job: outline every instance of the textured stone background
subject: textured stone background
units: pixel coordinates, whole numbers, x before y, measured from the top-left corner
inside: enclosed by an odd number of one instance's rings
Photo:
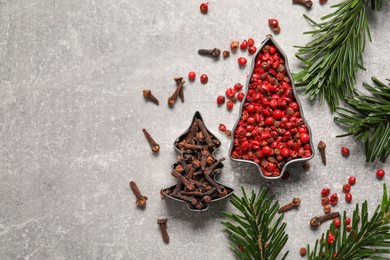
[[[238,70],[235,54],[229,60],[215,62],[197,55],[197,49],[203,47],[227,48],[231,40],[253,37],[259,44],[270,31],[267,25],[268,17],[278,17],[283,31],[275,38],[286,51],[293,71],[297,71],[298,63],[293,46],[303,44],[309,39],[301,33],[311,28],[301,15],[306,12],[316,19],[329,11],[330,3],[321,7],[317,0],[310,12],[285,0],[263,1],[211,1],[208,15],[199,14],[199,1],[165,0],[161,1],[97,0],[0,0],[0,79],[0,259],[184,259],[234,259],[221,225],[220,209],[231,209],[226,201],[215,203],[204,213],[190,213],[185,204],[160,199],[159,190],[175,182],[169,170],[176,157],[172,142],[189,127],[194,111],[201,111],[207,126],[224,143],[217,156],[227,156],[229,140],[217,131],[218,122],[232,127],[238,116],[238,106],[231,112],[216,106],[215,98],[236,82],[244,82],[249,68]],[[338,194],[350,174],[357,176],[357,184],[353,187],[354,203],[368,200],[371,211],[380,200],[383,182],[389,183],[389,175],[381,182],[374,177],[376,168],[384,168],[390,176],[389,164],[365,163],[361,144],[350,138],[336,139],[334,135],[344,133],[333,121],[333,115],[317,103],[311,104],[302,96],[304,113],[313,131],[314,144],[323,139],[328,145],[328,166],[322,166],[318,154],[312,159],[309,173],[296,168],[288,181],[265,182],[253,166],[226,161],[221,180],[241,194],[240,186],[257,189],[262,185],[268,186],[283,205],[297,195],[303,199],[300,209],[286,214],[287,230],[290,237],[286,249],[291,250],[289,259],[298,259],[298,248],[320,236],[321,231],[311,231],[307,223],[311,217],[322,213],[318,194],[324,185],[330,185]],[[390,4],[386,3],[383,11],[369,16],[374,44],[369,44],[364,55],[367,71],[358,73],[358,86],[373,75],[383,80],[390,77],[389,30]],[[173,76],[186,75],[189,70],[209,74],[209,83],[203,86],[198,81],[185,85],[185,104],[177,103],[174,109],[167,108],[166,100],[174,88]],[[137,210],[128,182],[135,179],[149,199],[146,210]],[[162,242],[156,221],[161,216],[167,216],[171,243],[167,246]],[[156,156],[152,155],[141,131],[145,126],[159,143],[162,151]],[[141,91],[149,87],[162,102],[159,107],[144,101]],[[348,160],[340,156],[339,148],[344,145],[352,150]],[[336,209],[351,212],[353,205],[347,205],[342,197]]]

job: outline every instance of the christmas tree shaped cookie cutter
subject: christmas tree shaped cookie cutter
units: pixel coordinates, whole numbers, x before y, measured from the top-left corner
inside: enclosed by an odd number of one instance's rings
[[[175,149],[179,153],[178,160],[171,168],[173,176],[177,178],[177,183],[165,189],[161,189],[161,194],[171,199],[182,202],[186,202],[188,207],[192,211],[204,211],[208,209],[210,203],[224,199],[233,194],[233,189],[217,181],[216,178],[222,171],[224,158],[217,160],[213,155],[216,150],[221,146],[221,142],[207,129],[199,112],[196,112],[189,128],[178,138],[174,142]]]
[[[309,161],[314,155],[311,130],[303,115],[302,106],[296,93],[293,78],[290,72],[286,55],[278,44],[271,36],[267,36],[253,57],[250,73],[247,80],[245,88],[245,97],[241,104],[239,114],[240,116],[233,128],[232,133],[232,142],[229,151],[229,157],[234,161],[250,163],[256,165],[263,177],[267,179],[280,179],[284,174],[288,166],[294,163]],[[257,115],[255,122],[259,124],[254,128],[260,136],[256,139],[252,138],[252,131],[249,135],[248,140],[244,139],[249,133],[242,130],[243,126],[247,124],[246,117],[253,117],[255,111],[268,106],[268,101],[273,99],[271,89],[276,95],[275,88],[280,87],[280,94],[282,90],[281,84],[287,82],[282,86],[290,86],[288,90],[292,98],[291,102],[295,102],[293,109],[286,107],[285,108],[288,113],[297,113],[301,118],[299,122],[301,128],[306,128],[305,148],[309,145],[310,149],[304,149],[304,155],[300,157],[296,148],[299,143],[292,134],[290,143],[285,143],[284,156],[288,150],[290,155],[283,157],[281,154],[282,144],[278,147],[274,147],[270,140],[276,141],[277,137],[275,134],[267,139],[269,132],[278,130],[270,127],[281,126],[279,116],[274,114],[278,119],[271,118],[267,122],[266,117],[272,117],[273,111],[280,110],[278,100],[275,100],[270,115],[261,114]],[[279,69],[279,64],[274,65],[272,62],[267,63],[266,61],[270,54],[273,59],[276,52],[284,60],[283,67]],[[256,101],[248,94],[252,89],[252,93],[259,91],[261,99]],[[269,79],[271,87],[263,86],[262,83]],[[269,170],[276,166],[278,167],[276,171]],[[277,114],[281,113],[285,115],[284,111],[278,111]],[[283,73],[278,74],[283,68]],[[308,135],[310,139],[306,140]],[[296,146],[289,147],[292,144]],[[267,73],[263,72],[267,69]],[[268,98],[264,102],[264,98]]]

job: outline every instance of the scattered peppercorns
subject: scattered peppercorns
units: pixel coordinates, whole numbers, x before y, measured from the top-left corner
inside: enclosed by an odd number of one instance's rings
[[[350,153],[350,150],[346,147],[341,147],[341,153],[344,157],[348,157]]]
[[[335,218],[333,221],[334,225],[336,228],[340,226],[341,224],[341,222],[339,218]]]
[[[230,47],[232,51],[233,51],[237,50],[240,44],[238,41],[233,41],[230,43]]]
[[[206,84],[208,82],[208,78],[207,74],[203,74],[200,76],[200,80],[202,84]]]
[[[348,182],[350,185],[354,185],[356,182],[356,178],[354,176],[350,176],[348,180]]]
[[[348,193],[345,194],[345,199],[347,203],[350,203],[352,200],[352,194],[348,192]]]
[[[204,3],[201,3],[200,8],[200,12],[203,14],[207,14],[208,10],[208,2]]]
[[[307,251],[305,247],[301,247],[300,249],[300,253],[301,257],[304,257],[307,253]]]
[[[344,184],[343,187],[343,192],[347,193],[350,192],[351,188],[350,184],[348,183],[346,184]]]
[[[232,110],[234,106],[233,102],[229,100],[226,104],[228,110]]]
[[[219,130],[223,132],[227,131],[226,130],[226,126],[223,124],[219,124]]]
[[[269,20],[268,18],[268,23],[271,29],[277,34],[279,33],[281,29],[279,25],[279,23],[277,19],[272,19],[271,17]]]
[[[190,81],[194,81],[196,77],[196,73],[194,71],[190,71],[188,74],[188,78]]]
[[[330,204],[334,206],[337,205],[338,201],[338,197],[337,193],[335,193],[331,195],[330,198]]]
[[[243,57],[239,57],[238,60],[238,64],[241,66],[245,66],[247,62],[247,59]]]
[[[220,95],[220,96],[217,97],[217,103],[218,105],[222,105],[225,101],[225,97],[224,97]]]
[[[385,171],[381,169],[379,170],[377,170],[376,175],[376,176],[378,179],[382,179],[385,175]]]
[[[345,221],[345,224],[348,225],[351,223],[351,220],[348,216]]]
[[[243,40],[240,45],[240,49],[245,51],[247,49],[248,45],[248,44],[247,40]]]

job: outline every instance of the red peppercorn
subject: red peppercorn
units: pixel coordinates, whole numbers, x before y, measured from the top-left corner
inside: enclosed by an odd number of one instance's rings
[[[239,57],[241,58],[238,58],[238,64],[241,66],[245,66],[247,62],[247,59],[243,57]]]
[[[236,94],[236,90],[233,88],[228,88],[225,92],[225,93],[227,97],[231,98]]]
[[[343,192],[347,193],[350,192],[351,187],[349,183],[345,184],[343,186]]]
[[[248,42],[248,45],[249,47],[254,46],[255,42],[253,38],[249,38],[247,42]]]
[[[284,157],[288,157],[290,153],[290,149],[286,147],[282,148],[280,151],[280,155]]]
[[[324,206],[329,205],[330,201],[329,203],[329,198],[327,197],[322,197],[321,200],[322,205]]]
[[[348,181],[350,185],[354,185],[356,182],[356,178],[354,176],[350,176],[348,180]]]
[[[248,46],[248,44],[247,40],[243,40],[240,45],[240,49],[242,50],[246,50]]]
[[[272,153],[272,151],[270,147],[268,146],[263,146],[262,148],[262,152],[266,155],[271,155]]]
[[[279,20],[275,19],[270,18],[269,20],[268,18],[268,22],[269,26],[274,27],[278,27],[279,25],[278,21]]]
[[[233,51],[237,50],[239,46],[239,42],[237,41],[233,41],[230,43],[230,47],[232,51]]]
[[[295,102],[291,102],[293,103],[290,103],[289,107],[293,109],[294,111],[298,111],[299,107],[297,103]]]
[[[220,96],[217,97],[217,104],[220,105],[224,103],[225,101],[225,97],[224,97],[220,95]]]
[[[243,87],[244,86],[240,83],[236,83],[234,86],[234,89],[237,91],[241,90]]]
[[[334,242],[335,238],[332,233],[333,232],[329,232],[328,235],[328,239],[327,240],[328,244],[332,244]]]
[[[200,79],[200,80],[202,84],[206,84],[208,81],[208,76],[205,74],[201,74]]]
[[[196,77],[196,73],[193,71],[191,71],[188,73],[188,77],[190,81],[194,81]]]
[[[283,114],[283,112],[282,111],[277,109],[278,110],[274,110],[273,112],[273,116],[275,119],[279,119],[282,118]]]
[[[350,225],[351,221],[351,220],[348,216],[345,221],[346,226],[347,225]]]
[[[300,138],[300,140],[304,143],[308,143],[310,139],[310,136],[306,133],[301,133]]]
[[[335,218],[334,220],[333,218],[334,225],[335,227],[339,227],[341,223],[340,219],[339,218]]]
[[[385,173],[385,171],[381,169],[379,170],[378,171],[377,169],[376,176],[378,179],[382,179],[384,177]]]
[[[206,14],[208,11],[208,2],[204,3],[203,2],[200,6],[200,11],[201,13]]]
[[[257,48],[255,46],[251,46],[248,48],[248,52],[251,56],[252,55],[256,52]]]
[[[226,126],[223,124],[219,124],[219,130],[223,132],[227,131],[226,130]]]
[[[338,201],[338,197],[337,193],[335,193],[331,195],[330,198],[330,204],[334,206],[337,205]]]
[[[277,50],[275,46],[271,45],[269,48],[269,53],[273,55],[274,54],[275,54]]]
[[[329,189],[331,188],[326,187],[322,189],[321,194],[323,196],[328,196],[329,195],[331,190]]]
[[[237,99],[240,101],[242,101],[243,100],[245,95],[243,94],[245,93],[240,92],[242,93],[238,93],[237,95]]]
[[[348,157],[350,153],[350,150],[349,149],[345,147],[341,147],[341,152],[343,156]]]
[[[351,192],[350,194],[349,192],[345,194],[345,199],[347,203],[350,203],[352,201],[352,197]]]
[[[320,4],[325,4],[327,1],[328,0],[319,0]]]
[[[232,110],[234,105],[232,101],[229,100],[226,104],[228,110]]]

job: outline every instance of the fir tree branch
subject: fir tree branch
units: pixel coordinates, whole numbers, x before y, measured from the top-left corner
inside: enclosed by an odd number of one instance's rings
[[[267,195],[268,191],[262,188],[257,195],[253,190],[249,198],[246,192],[242,187],[243,197],[233,195],[229,202],[241,213],[237,214],[230,212],[222,212],[222,215],[227,218],[227,221],[222,223],[225,227],[230,239],[230,247],[239,259],[253,259],[272,260],[278,258],[288,239],[288,235],[285,233],[286,223],[282,222],[283,215],[276,215],[280,205]],[[286,259],[288,251],[280,258]]]
[[[369,220],[367,209],[367,200],[363,203],[360,211],[358,203],[353,213],[352,226],[352,231],[348,233],[344,224],[346,219],[346,212],[344,212],[342,224],[338,230],[332,223],[327,232],[322,234],[321,239],[316,241],[314,248],[311,252],[309,244],[307,245],[308,257],[309,260],[329,259],[346,259],[350,260],[359,259],[390,259],[390,198],[387,193],[386,185],[384,183],[384,188],[382,202],[377,208]],[[330,231],[334,235],[335,239],[331,244],[328,241]]]
[[[339,123],[346,128],[347,133],[338,137],[353,135],[364,143],[365,147],[366,161],[371,162],[378,159],[384,162],[390,154],[390,87],[381,82],[373,76],[372,79],[374,86],[364,83],[364,87],[371,93],[371,96],[364,95],[357,91],[355,91],[356,96],[352,98],[347,98],[346,103],[350,108],[342,108],[338,107],[337,112],[340,116],[334,118],[335,122]]]
[[[366,12],[366,7],[370,2],[372,8],[378,10],[382,7],[385,0],[346,0],[336,5],[332,6],[336,11],[321,18],[322,22],[317,23],[305,15],[305,17],[313,26],[315,29],[305,33],[311,35],[315,38],[304,46],[296,46],[298,50],[295,56],[302,61],[304,65],[304,69],[294,75],[297,85],[306,87],[304,93],[309,95],[310,100],[314,100],[318,95],[322,104],[325,100],[333,113],[341,100],[353,93],[354,85],[356,82],[356,74],[359,68],[364,69],[362,54],[364,51],[367,38],[371,41]]]

